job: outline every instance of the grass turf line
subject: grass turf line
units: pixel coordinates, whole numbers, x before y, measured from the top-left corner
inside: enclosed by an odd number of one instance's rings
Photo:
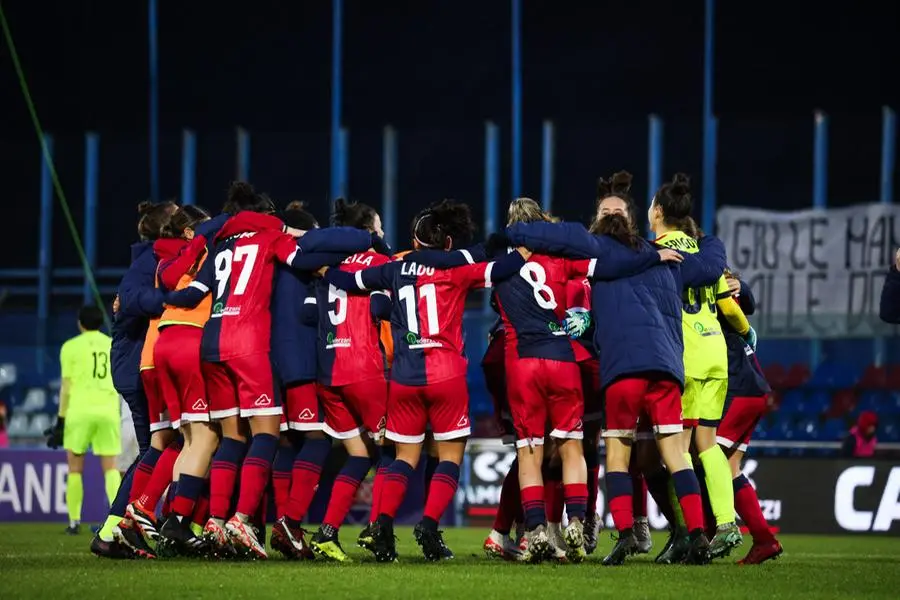
[[[613,542],[603,533],[599,550],[584,565],[522,565],[486,560],[480,551],[485,529],[446,529],[445,538],[458,557],[452,561],[434,564],[424,562],[408,528],[398,529],[400,562],[392,565],[374,564],[368,554],[353,544],[360,528],[344,526],[341,539],[356,562],[344,565],[323,562],[301,563],[283,561],[276,552],[268,562],[215,562],[196,560],[110,561],[94,558],[88,551],[90,533],[70,537],[62,534],[63,524],[0,524],[0,598],[75,598],[79,600],[150,598],[265,598],[304,593],[329,598],[406,599],[438,598],[476,600],[499,598],[508,600],[524,594],[550,598],[670,598],[751,599],[864,597],[869,598],[895,598],[900,585],[900,540],[883,537],[783,536],[786,553],[781,559],[757,567],[739,567],[730,563],[746,554],[750,539],[731,557],[706,567],[659,566],[648,556],[634,557],[622,568],[604,568],[597,563]],[[654,553],[661,547],[665,537],[656,535]]]

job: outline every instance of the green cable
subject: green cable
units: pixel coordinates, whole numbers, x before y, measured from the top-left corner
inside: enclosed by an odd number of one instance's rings
[[[84,272],[91,288],[98,307],[105,307],[100,293],[92,270],[89,265],[75,224],[63,190],[51,155],[47,146],[45,138],[24,74],[3,8],[2,2],[0,2],[0,23],[14,66],[31,118],[40,142],[43,156],[48,166],[55,191],[58,198],[77,251]],[[111,332],[111,323],[107,311],[103,309],[104,321],[107,327]]]

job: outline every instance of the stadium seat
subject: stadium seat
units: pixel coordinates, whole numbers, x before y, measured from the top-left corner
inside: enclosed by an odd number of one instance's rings
[[[49,416],[45,414],[36,414],[31,418],[31,422],[28,429],[27,435],[31,437],[43,437],[43,432],[51,426],[51,420]]]
[[[823,441],[840,441],[847,433],[848,429],[843,419],[833,418],[825,421],[820,428],[820,439]]]
[[[879,441],[893,443],[900,441],[900,424],[894,421],[890,421],[879,428],[877,435]]]
[[[883,366],[869,365],[864,371],[861,378],[860,377],[859,387],[863,389],[884,389],[887,387],[888,373],[887,369]]]
[[[818,419],[810,418],[804,418],[799,421],[796,428],[794,440],[802,441],[813,441],[819,439],[819,428]]]
[[[785,392],[780,401],[779,412],[782,415],[790,415],[794,413],[803,413],[806,407],[806,392],[799,389],[792,389],[789,391]]]
[[[831,388],[843,388],[850,387],[856,384],[859,378],[859,374],[856,368],[846,363],[834,361],[826,361],[817,366],[809,381],[805,384],[809,387],[826,389]]]
[[[856,392],[852,389],[845,389],[837,391],[833,394],[830,406],[825,416],[829,418],[841,417],[853,409],[856,403]]]
[[[832,393],[830,389],[818,389],[808,394],[808,395],[804,405],[805,410],[818,415],[824,413],[829,407],[832,401]]]
[[[810,379],[810,371],[808,365],[804,364],[795,364],[790,367],[783,382],[783,387],[786,389],[792,389],[801,387]]]
[[[873,411],[877,414],[882,414],[882,410],[889,402],[887,394],[880,391],[871,390],[862,392],[856,405],[856,413],[866,410]]]
[[[763,369],[765,377],[770,385],[773,389],[780,389],[783,387],[787,372],[783,365],[779,364],[771,364]]]
[[[892,365],[887,368],[887,387],[891,389],[896,390],[900,389],[900,365]]]

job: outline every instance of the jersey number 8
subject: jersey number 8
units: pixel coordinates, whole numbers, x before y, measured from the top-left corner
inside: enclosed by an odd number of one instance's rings
[[[234,251],[226,249],[218,253],[215,258],[215,275],[217,282],[217,290],[216,299],[222,298],[224,294],[226,285],[230,278],[232,270],[232,263],[237,262],[242,264],[240,273],[232,295],[239,296],[245,292],[258,254],[258,244],[237,247]]]
[[[547,310],[552,310],[556,309],[558,305],[551,288],[546,285],[547,279],[546,272],[542,265],[532,262],[527,262],[520,270],[519,274],[532,288],[535,300],[540,307]]]

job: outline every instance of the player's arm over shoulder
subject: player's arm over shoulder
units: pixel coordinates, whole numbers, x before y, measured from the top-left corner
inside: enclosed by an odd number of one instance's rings
[[[719,280],[716,287],[716,303],[725,318],[728,322],[739,334],[744,335],[749,331],[750,325],[739,304],[732,296],[726,280],[724,274]]]

